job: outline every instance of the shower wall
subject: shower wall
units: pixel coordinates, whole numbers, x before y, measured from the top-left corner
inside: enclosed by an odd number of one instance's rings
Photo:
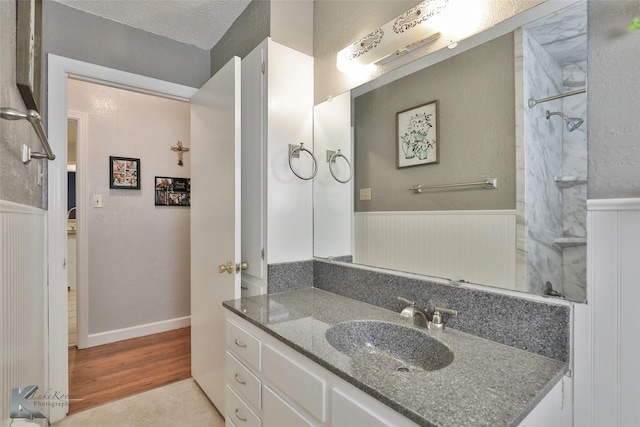
[[[577,177],[581,181],[586,181],[588,164],[587,159],[587,93],[563,98],[562,110],[567,116],[581,118],[585,120],[581,127],[572,132],[563,131],[563,176]],[[583,301],[586,297],[586,245],[580,245],[563,249],[563,295],[572,300]],[[565,237],[586,237],[586,211],[587,189],[586,182],[563,189],[563,231]],[[563,80],[564,92],[586,89],[587,60],[563,66]]]
[[[561,291],[563,279],[562,270],[562,251],[554,245],[554,239],[561,236],[563,232],[563,216],[562,193],[554,181],[554,176],[562,175],[563,152],[562,143],[562,120],[546,120],[545,115],[546,108],[561,111],[563,101],[557,100],[530,108],[525,105],[524,122],[525,178],[525,240],[526,262],[525,282],[530,293],[542,294],[544,285],[548,280],[556,290]],[[523,33],[524,89],[524,100],[531,98],[537,99],[555,95],[562,92],[562,68],[532,36],[525,29]]]
[[[525,182],[525,234],[526,268],[525,278],[528,292],[542,293],[544,284],[549,281],[555,289],[568,299],[580,301],[586,299],[586,246],[584,240],[586,236],[587,162],[587,128],[585,124],[573,132],[567,131],[563,120],[556,115],[546,120],[545,111],[561,112],[568,116],[587,120],[587,97],[585,93],[539,104],[531,108],[525,105],[524,126],[526,160],[524,176]],[[524,100],[531,98],[538,99],[586,88],[587,60],[582,60],[562,65],[548,52],[561,50],[547,39],[543,48],[528,30],[522,32],[523,54]],[[576,238],[583,240],[565,247],[556,243],[558,238]],[[568,43],[561,37],[556,43]]]

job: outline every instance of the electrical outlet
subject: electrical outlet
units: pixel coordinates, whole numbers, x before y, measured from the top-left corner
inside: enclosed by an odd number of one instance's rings
[[[96,208],[102,208],[103,205],[102,200],[102,196],[100,195],[93,195],[93,207]]]
[[[360,191],[360,199],[361,201],[366,200],[371,200],[371,188],[361,188]]]

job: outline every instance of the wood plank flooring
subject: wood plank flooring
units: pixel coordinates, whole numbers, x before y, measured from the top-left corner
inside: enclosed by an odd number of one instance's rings
[[[69,347],[69,394],[71,399],[83,399],[70,401],[70,413],[75,413],[108,402],[191,377],[191,360],[190,327],[167,332],[80,350],[74,347]]]
[[[68,290],[68,345],[73,346],[77,345],[77,291]]]

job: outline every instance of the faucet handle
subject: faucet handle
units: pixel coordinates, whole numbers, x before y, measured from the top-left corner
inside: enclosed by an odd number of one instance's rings
[[[428,327],[433,330],[440,331],[444,330],[444,324],[442,318],[442,313],[453,315],[457,315],[457,311],[452,309],[448,309],[439,307],[435,307],[433,316],[431,321]]]
[[[442,308],[436,306],[434,310],[434,314],[436,313],[440,313],[449,314],[455,316],[458,314],[457,310]]]
[[[402,297],[398,296],[397,299],[399,301],[403,303],[408,305],[409,306],[415,306],[415,301],[411,301]]]

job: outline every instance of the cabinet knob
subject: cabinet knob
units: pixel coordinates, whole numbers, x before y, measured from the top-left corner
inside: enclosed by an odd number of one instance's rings
[[[247,262],[245,261],[242,262],[237,264],[236,265],[236,272],[247,270],[249,266]]]
[[[239,384],[246,385],[246,381],[243,380],[239,378],[238,374],[236,373],[234,376],[235,379]]]

